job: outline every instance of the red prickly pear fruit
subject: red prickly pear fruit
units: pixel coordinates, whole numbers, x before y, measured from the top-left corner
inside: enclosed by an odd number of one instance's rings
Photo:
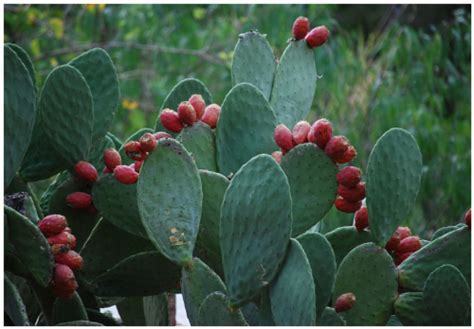
[[[469,208],[469,210],[465,213],[464,218],[466,224],[470,229],[471,227],[471,208]]]
[[[188,101],[191,104],[195,111],[197,120],[201,119],[201,118],[203,115],[205,110],[206,104],[203,98],[200,94],[192,94]]]
[[[94,182],[97,180],[98,174],[97,170],[93,165],[88,162],[84,161],[80,161],[74,166],[74,170],[77,176],[82,179],[89,182]]]
[[[356,296],[352,293],[346,293],[341,295],[336,299],[335,306],[335,311],[338,313],[346,311],[351,309],[356,301]]]
[[[349,202],[356,202],[364,199],[365,197],[365,183],[361,182],[355,185],[357,186],[351,187],[349,188],[343,185],[339,185],[338,188],[337,193]]]
[[[77,270],[81,269],[83,265],[83,258],[76,252],[72,250],[68,250],[64,252],[60,251],[55,254],[55,261],[56,263],[66,265],[74,271]]]
[[[409,236],[401,240],[396,250],[397,254],[401,254],[409,252],[414,252],[421,248],[422,246],[421,242],[418,236]]]
[[[51,246],[51,250],[53,255],[55,255],[61,253],[65,253],[69,251],[70,249],[71,248],[67,245],[63,244],[55,244]]]
[[[169,134],[165,132],[156,132],[154,135],[155,138],[158,142],[160,139],[167,138],[171,138],[173,137]]]
[[[395,265],[398,266],[405,260],[414,253],[412,252],[408,252],[401,254],[397,254],[397,256],[395,258]]]
[[[178,115],[178,113],[170,109],[164,109],[160,114],[159,119],[160,117],[160,121],[164,128],[168,130],[173,132],[178,133],[183,129],[183,125]]]
[[[189,101],[185,101],[180,103],[177,110],[179,118],[183,124],[190,126],[192,126],[197,119],[196,111]]]
[[[292,28],[292,33],[295,40],[299,40],[304,39],[308,32],[310,28],[310,23],[308,18],[301,16],[294,21]]]
[[[400,241],[405,238],[411,236],[412,233],[408,227],[398,227],[390,239],[386,244],[385,249],[388,251],[396,251],[398,248]]]
[[[336,159],[336,162],[340,164],[347,163],[351,161],[357,156],[357,152],[354,146],[350,145],[345,152],[341,157]]]
[[[88,208],[92,203],[92,198],[90,194],[83,192],[74,192],[67,195],[66,200],[67,203],[69,207],[76,209],[81,209]]]
[[[115,149],[113,148],[109,148],[104,151],[103,158],[104,162],[106,166],[107,172],[105,172],[105,168],[103,173],[108,173],[112,172],[115,167],[122,164],[122,161],[120,153]]]
[[[138,173],[139,173],[144,161],[135,161],[133,164],[133,169]]]
[[[150,133],[145,133],[139,140],[140,145],[140,149],[144,152],[151,152],[155,149],[157,145],[157,141],[154,135]]]
[[[306,42],[310,48],[315,48],[320,46],[324,44],[327,40],[329,36],[329,30],[324,26],[320,26],[313,28],[305,37]]]
[[[72,231],[70,227],[66,226],[66,228],[64,230],[65,232],[72,233]]]
[[[368,227],[368,212],[366,207],[362,207],[357,211],[356,212],[354,218],[354,224],[357,230],[358,231],[362,231],[366,228]]]
[[[320,149],[324,150],[326,146],[332,137],[332,124],[328,120],[323,118],[318,120],[314,122],[308,134],[308,140],[309,142],[317,144]]]
[[[123,184],[135,184],[137,181],[139,176],[135,169],[125,165],[119,165],[121,166],[117,166],[114,170],[114,176],[117,180]]]
[[[335,206],[339,211],[347,213],[353,213],[360,209],[362,202],[360,201],[354,203],[346,200],[342,197],[338,196],[335,201]]]
[[[209,104],[205,109],[203,116],[201,117],[201,121],[207,124],[212,128],[216,127],[220,116],[221,108],[218,104]]]
[[[311,130],[311,125],[306,121],[298,121],[300,122],[296,123],[292,131],[293,139],[294,143],[298,145],[298,144],[302,144],[307,142],[307,138],[310,128]]]
[[[281,163],[282,157],[282,152],[278,151],[274,151],[272,154],[272,156],[275,160],[277,163]]]
[[[67,265],[61,264],[56,264],[54,270],[53,279],[51,283],[51,286],[55,295],[60,298],[67,299],[71,299],[74,293],[78,287],[78,285],[73,272]]]
[[[108,167],[104,167],[103,171],[101,172],[104,174],[114,173],[112,172],[114,171],[108,168]]]
[[[63,231],[66,227],[67,225],[66,217],[58,214],[52,214],[45,217],[40,221],[38,222],[38,226],[41,232],[47,237],[52,236],[58,234]]]
[[[98,211],[96,207],[92,204],[90,206],[85,209],[87,213],[92,214],[90,215],[94,215],[98,213]]]
[[[287,126],[283,124],[278,124],[274,131],[274,139],[276,144],[283,150],[288,151],[292,149],[295,145],[293,140],[293,136],[291,131],[287,128]]]
[[[355,186],[360,182],[362,174],[361,170],[357,167],[353,166],[348,166],[343,168],[336,174],[337,184],[345,186],[349,188]]]
[[[124,149],[126,154],[130,159],[135,160],[142,160],[146,157],[146,152],[141,149],[141,143],[138,141],[129,141],[124,145]]]
[[[72,234],[70,233],[65,230],[60,233],[54,236],[49,237],[47,238],[49,246],[50,245],[66,245],[70,247],[71,249],[75,249],[76,245],[76,237]]]
[[[333,136],[329,141],[326,146],[324,150],[327,155],[328,156],[334,161],[339,158],[342,157],[348,148],[349,147],[349,143],[346,137],[342,136]]]

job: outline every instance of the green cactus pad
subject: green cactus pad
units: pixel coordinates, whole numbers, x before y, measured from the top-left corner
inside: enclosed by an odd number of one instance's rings
[[[352,308],[343,314],[348,326],[354,326],[363,325],[368,326],[385,325],[391,315],[393,305],[398,295],[397,273],[393,260],[386,250],[372,243],[366,243],[355,248],[344,258],[339,267],[336,278],[332,301],[334,303],[339,296],[345,293],[351,292],[355,295],[356,301]]]
[[[84,265],[81,272],[89,282],[98,276],[111,268],[122,260],[130,256],[146,251],[151,251],[155,249],[151,242],[121,230],[105,219],[101,219],[94,228],[91,233],[80,252],[84,260]]]
[[[56,298],[56,299],[53,305],[52,314],[52,320],[54,324],[81,320],[89,320],[87,314],[86,310],[80,297],[76,291],[71,299],[64,299]]]
[[[128,165],[134,162],[134,160],[130,159],[126,154],[124,148],[125,144],[126,144],[131,141],[137,141],[146,133],[153,133],[153,130],[149,128],[141,128],[126,139],[118,150],[120,154],[122,159],[122,163]]]
[[[107,132],[106,136],[110,138],[113,142],[114,143],[114,147],[118,150],[121,148],[123,143],[122,142],[118,137],[113,134],[109,132]]]
[[[410,212],[414,204],[419,188],[421,178],[422,162],[421,154],[415,139],[408,131],[398,128],[392,128],[382,135],[376,143],[369,157],[367,171],[367,196],[366,201],[369,215],[369,224],[372,236],[379,245],[384,246],[401,222]]]
[[[312,270],[312,275],[314,280],[316,295],[316,310],[317,318],[322,314],[329,302],[333,288],[336,274],[337,267],[334,252],[328,240],[322,235],[318,233],[305,233],[296,239],[300,243],[304,250]]]
[[[49,212],[49,203],[51,199],[52,196],[56,193],[58,188],[66,181],[70,179],[73,175],[68,171],[64,171],[62,172],[56,176],[52,182],[42,194],[40,200],[40,205],[41,209],[44,214],[48,214]]]
[[[226,176],[232,173],[236,173],[242,165],[254,156],[263,153],[270,154],[278,148],[273,140],[273,134],[276,123],[275,115],[263,94],[255,87],[247,83],[241,83],[232,88],[226,96],[222,105],[222,110],[216,130],[217,159],[219,171]]]
[[[274,321],[272,312],[271,307],[270,295],[270,291],[269,287],[262,292],[260,301],[259,312],[258,316],[259,326],[276,326]]]
[[[196,165],[191,156],[180,143],[172,139],[165,139],[159,141],[156,149],[143,164],[139,177],[137,189],[138,208],[144,226],[148,234],[149,238],[162,253],[171,260],[180,265],[185,265],[191,261],[195,242],[197,237],[202,207],[202,193],[200,177]]]
[[[345,326],[346,322],[339,316],[333,308],[327,307],[326,307],[317,321],[317,326]]]
[[[271,91],[276,68],[276,61],[272,49],[265,36],[255,31],[250,31],[239,35],[239,39],[234,50],[232,65],[232,83],[234,86],[240,83],[246,82],[251,84],[258,88],[263,94],[267,100],[270,98]]]
[[[360,245],[368,242],[372,242],[372,239],[370,233],[366,231],[358,231],[352,226],[344,226],[337,229],[326,234],[325,236],[329,242],[330,242],[336,258],[336,263],[339,265],[344,258],[351,250]]]
[[[216,291],[208,295],[203,301],[198,314],[198,326],[248,326],[241,311],[239,309],[233,310],[228,305],[228,298],[221,292]]]
[[[143,307],[145,318],[145,324],[148,326],[167,326],[169,321],[168,320],[168,299],[167,294],[158,294],[160,295],[148,296],[143,297]]]
[[[443,227],[434,232],[432,236],[431,240],[434,240],[448,233],[458,229],[459,228],[465,226],[465,224],[460,224],[456,225]]]
[[[28,326],[29,324],[28,315],[20,294],[18,290],[14,284],[10,280],[7,276],[4,276],[4,311],[5,313],[15,326]]]
[[[4,116],[5,120],[4,129],[4,189],[6,189],[20,167],[21,163],[30,143],[34,126],[36,115],[36,91],[28,71],[20,58],[12,48],[4,45]]]
[[[337,186],[336,175],[338,170],[336,166],[325,153],[314,144],[310,143],[307,143],[298,145],[290,151],[282,158],[281,166],[289,180],[293,203],[293,219],[292,235],[297,236],[309,229],[322,219],[326,213],[330,210],[336,198],[337,190]]]
[[[68,224],[71,228],[73,233],[76,237],[77,241],[77,248],[79,250],[89,236],[93,228],[97,223],[99,215],[96,213],[94,214],[85,209],[74,209],[68,206],[66,202],[66,198],[68,194],[79,191],[88,191],[87,185],[88,184],[72,176],[71,177],[58,186],[55,192],[50,196],[49,203],[46,210],[47,210],[45,214],[62,214],[67,218]]]
[[[192,78],[188,78],[181,81],[176,85],[172,89],[163,102],[160,108],[160,112],[164,109],[168,108],[176,111],[179,104],[180,103],[189,99],[191,95],[196,94],[200,94],[203,98],[207,106],[213,102],[212,95],[204,84],[204,83],[197,79]],[[161,124],[158,114],[155,126],[155,131],[165,131],[169,133],[174,136],[176,134],[165,129]]]
[[[385,326],[403,326],[403,325],[399,319],[395,315],[391,315]]]
[[[23,48],[16,44],[10,43],[6,43],[5,46],[7,46],[16,53],[16,54],[20,59],[27,69],[34,87],[35,87],[35,91],[37,91],[36,86],[36,76],[34,67],[32,62],[31,59],[28,54]]]
[[[426,307],[424,301],[422,292],[408,292],[400,295],[397,299],[394,305],[394,310],[395,314],[404,326],[425,326],[429,325],[430,321],[430,311]]]
[[[219,276],[215,273],[203,262],[199,258],[194,258],[192,264],[189,269],[182,269],[182,293],[187,315],[191,325],[198,325],[198,315],[200,306],[206,297],[211,293],[215,291],[226,292],[226,288]]]
[[[226,284],[228,289],[231,306],[240,306],[259,294],[261,290],[276,276],[278,269],[283,262],[291,233],[291,197],[287,179],[282,169],[271,156],[262,154],[253,158],[240,169],[233,178],[225,194],[221,210],[220,241]]]
[[[208,125],[201,122],[197,122],[192,126],[184,128],[177,138],[184,146],[192,156],[195,161],[198,168],[213,171],[217,171],[216,153],[215,136],[214,132]]]
[[[84,320],[77,320],[79,321],[74,321],[59,323],[54,326],[67,326],[65,327],[74,326],[103,326],[103,324],[96,322]]]
[[[24,267],[25,266],[39,285],[46,287],[49,283],[53,273],[54,259],[47,241],[37,226],[28,219],[13,209],[4,205],[4,211],[8,234],[8,240],[12,247],[15,255]]]
[[[297,122],[306,118],[311,108],[316,88],[317,75],[314,54],[313,50],[309,48],[304,40],[291,42],[285,50],[280,60],[273,84],[270,103],[275,112],[278,123],[282,123],[286,125],[291,129]]]
[[[197,238],[196,245],[204,250],[210,261],[210,265],[219,273],[222,267],[221,260],[221,252],[219,236],[220,228],[220,221],[221,207],[224,197],[225,192],[229,184],[229,180],[223,175],[213,172],[205,170],[199,170],[202,185],[203,197],[202,212],[198,236]]]
[[[402,287],[413,290],[422,291],[425,282],[431,272],[440,266],[450,264],[458,268],[466,278],[470,278],[471,274],[471,232],[469,228],[465,226],[442,236],[420,249],[399,265],[399,283]]]
[[[151,251],[133,255],[123,260],[110,269],[105,273],[98,276],[94,281],[92,285],[94,294],[99,296],[114,297],[148,296],[158,294],[175,289],[181,277],[181,268],[168,260],[157,251]]]
[[[112,126],[117,108],[120,95],[119,85],[117,73],[110,57],[104,49],[94,48],[82,54],[68,63],[79,70],[82,74],[90,88],[93,99],[94,116],[94,120],[92,140],[95,141],[102,138]]]
[[[302,247],[297,240],[291,239],[288,254],[280,272],[275,280],[271,285],[270,292],[271,307],[274,321],[277,326],[314,326],[316,321],[316,302],[317,298],[310,264]]]
[[[256,304],[251,302],[246,304],[240,309],[243,315],[245,320],[248,324],[250,326],[259,326],[259,310]]]
[[[40,102],[40,113],[44,132],[55,151],[59,154],[72,166],[77,162],[88,158],[89,150],[91,146],[94,121],[93,105],[93,101],[90,89],[86,81],[80,72],[74,67],[67,65],[63,65],[54,69],[47,77],[43,87]]]
[[[146,321],[145,318],[143,303],[144,297],[130,297],[125,299],[116,305],[119,314],[122,321],[122,325],[127,326],[144,326]]]
[[[101,177],[93,186],[92,193],[94,205],[100,212],[103,217],[119,228],[125,231],[139,236],[144,238],[148,238],[142,223],[138,212],[137,197],[137,188],[136,184],[126,185],[117,181],[113,175],[109,174]]]
[[[471,302],[470,293],[470,288],[466,280],[460,271],[455,266],[447,264],[439,267],[430,274],[425,283],[423,294],[423,299],[431,315],[431,321],[430,325],[445,326],[461,326],[470,325]]]

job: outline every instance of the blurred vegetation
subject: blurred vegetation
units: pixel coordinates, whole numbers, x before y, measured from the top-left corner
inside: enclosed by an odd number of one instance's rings
[[[233,49],[240,33],[254,28],[266,34],[277,57],[281,55],[291,34],[291,24],[298,15],[308,16],[314,25],[327,25],[331,32],[330,43],[314,52],[320,76],[312,111],[308,121],[324,116],[333,122],[336,134],[346,134],[360,152],[355,164],[365,168],[370,150],[379,136],[390,127],[398,126],[410,130],[415,136],[423,153],[424,173],[416,210],[406,222],[422,237],[429,237],[436,228],[460,221],[471,200],[470,86],[471,82],[471,20],[469,7],[430,5],[411,6],[405,5],[350,6],[346,5],[215,5],[5,5],[5,41],[18,43],[31,54],[41,83],[52,68],[66,62],[91,47],[103,47],[109,52],[118,69],[121,85],[122,101],[112,132],[123,139],[141,127],[153,127],[159,106],[172,87],[183,78],[195,77],[205,82],[219,104],[231,86],[230,71]],[[329,229],[340,223],[351,221],[351,217],[332,211],[324,222],[324,228]]]

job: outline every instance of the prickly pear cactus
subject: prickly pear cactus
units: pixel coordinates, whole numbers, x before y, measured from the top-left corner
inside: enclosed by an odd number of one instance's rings
[[[30,56],[17,44],[4,45],[5,140],[4,193],[5,325],[91,326],[114,325],[152,326],[175,325],[175,294],[181,293],[191,326],[265,326],[470,325],[471,229],[470,209],[461,223],[438,229],[430,241],[418,238],[415,228],[400,227],[415,204],[421,177],[421,154],[414,136],[400,128],[392,128],[380,137],[370,154],[367,168],[356,168],[352,162],[358,151],[344,136],[336,135],[337,126],[322,118],[312,124],[306,122],[316,90],[318,48],[327,42],[330,31],[323,25],[311,29],[309,19],[300,16],[293,25],[293,35],[280,59],[276,58],[268,38],[255,30],[238,35],[231,68],[232,87],[223,100],[215,100],[203,82],[194,78],[182,80],[169,92],[158,110],[155,128],[142,127],[129,136],[116,136],[110,132],[120,99],[118,75],[110,55],[96,47],[54,68],[40,86]],[[116,305],[121,320],[111,318],[99,310]],[[345,211],[344,226],[334,216],[336,211]],[[328,222],[333,232],[324,228]]]

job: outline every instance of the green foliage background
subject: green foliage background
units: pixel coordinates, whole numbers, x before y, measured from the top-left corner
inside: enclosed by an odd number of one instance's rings
[[[424,173],[416,210],[406,221],[420,235],[428,238],[436,228],[460,221],[465,210],[470,207],[471,193],[470,93],[471,77],[471,24],[470,9],[445,6],[399,6],[289,5],[214,5],[5,5],[5,41],[18,43],[32,56],[40,84],[53,67],[68,61],[83,51],[93,47],[104,47],[110,54],[119,72],[122,96],[122,103],[112,132],[123,139],[139,128],[153,127],[159,106],[172,87],[183,78],[196,77],[205,82],[220,104],[231,86],[230,71],[233,50],[239,34],[254,28],[266,34],[277,56],[281,55],[291,34],[292,21],[299,15],[308,16],[313,25],[326,25],[332,33],[328,44],[314,52],[320,77],[309,122],[324,116],[332,121],[337,134],[347,135],[360,154],[354,164],[365,168],[370,150],[379,136],[390,127],[397,126],[410,130],[415,136],[423,153]],[[332,210],[322,224],[324,230],[352,222],[352,218]]]

